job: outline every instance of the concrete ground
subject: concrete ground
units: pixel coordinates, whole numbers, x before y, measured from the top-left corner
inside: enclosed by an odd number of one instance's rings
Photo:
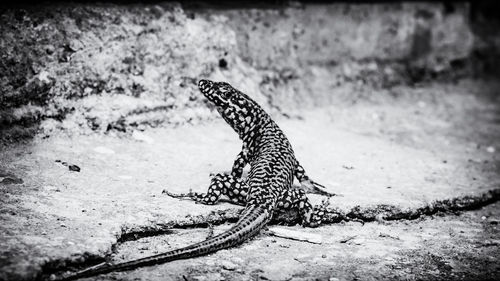
[[[229,170],[241,144],[234,133],[222,120],[193,126],[151,129],[129,135],[56,135],[45,138],[36,138],[27,143],[5,146],[0,153],[0,218],[0,280],[31,280],[50,277],[67,270],[91,265],[106,259],[116,262],[158,253],[205,239],[207,231],[202,222],[217,210],[219,224],[238,207],[224,203],[212,207],[173,199],[161,194],[164,189],[174,192],[203,191],[209,183],[209,173]],[[313,179],[325,185],[331,191],[343,195],[329,199],[331,206],[344,213],[360,208],[392,206],[403,209],[419,209],[435,201],[469,196],[479,198],[490,190],[494,196],[482,205],[498,200],[500,184],[499,167],[500,131],[498,93],[485,93],[480,82],[467,80],[448,84],[431,84],[412,87],[403,86],[372,93],[359,102],[293,112],[276,120],[288,136],[300,161]],[[299,226],[281,227],[319,235],[323,243],[315,244],[274,237],[265,232],[241,246],[203,257],[120,273],[113,273],[88,280],[244,280],[251,279],[274,280],[299,280],[450,279],[454,280],[493,279],[500,277],[499,257],[500,237],[498,227],[500,213],[498,202],[477,210],[424,216],[414,220],[379,221],[366,223],[346,222],[308,230]],[[230,225],[222,224],[214,230],[219,233]],[[319,203],[323,198],[311,194],[312,201]],[[189,229],[171,229],[177,224]]]

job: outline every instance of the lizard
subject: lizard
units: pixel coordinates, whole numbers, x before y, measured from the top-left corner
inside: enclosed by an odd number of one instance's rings
[[[116,264],[102,264],[76,273],[66,277],[62,280],[71,280],[103,274],[115,271],[124,271],[181,259],[185,259],[203,255],[240,244],[257,234],[272,218],[274,211],[294,209],[299,211],[302,226],[316,227],[320,225],[325,212],[326,203],[313,207],[306,195],[305,188],[292,188],[294,178],[298,179],[302,186],[321,194],[328,194],[321,185],[311,180],[295,156],[291,145],[284,133],[272,119],[268,113],[246,94],[232,87],[229,83],[206,80],[199,80],[198,88],[208,101],[212,103],[225,121],[229,124],[243,142],[242,151],[237,155],[230,174],[219,173],[212,177],[207,193],[196,193],[176,194],[165,192],[171,197],[192,199],[199,203],[211,205],[217,203],[223,195],[235,204],[246,205],[238,221],[228,230],[218,235],[208,238],[204,241],[182,248],[135,260]],[[249,164],[250,170],[246,179],[242,179],[243,169]]]

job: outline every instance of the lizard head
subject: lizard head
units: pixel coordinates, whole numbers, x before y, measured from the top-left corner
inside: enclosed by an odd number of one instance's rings
[[[234,88],[229,84],[225,82],[216,82],[208,80],[200,80],[198,86],[203,95],[213,104],[214,104],[217,110],[226,122],[242,137],[262,119],[266,117],[267,115],[258,104],[245,94]]]

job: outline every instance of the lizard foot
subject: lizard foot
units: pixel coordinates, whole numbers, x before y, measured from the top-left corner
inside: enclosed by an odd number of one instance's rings
[[[338,196],[342,196],[342,195],[334,193],[329,192],[327,191],[325,186],[316,182],[312,180],[308,179],[308,180],[303,181],[300,183],[302,188],[308,193],[312,193],[320,195],[328,196],[329,197]]]
[[[307,220],[303,221],[303,226],[311,227],[314,228],[320,226],[324,217],[325,213],[327,212],[327,208],[329,205],[329,201],[328,199],[324,199],[321,204],[314,207]]]

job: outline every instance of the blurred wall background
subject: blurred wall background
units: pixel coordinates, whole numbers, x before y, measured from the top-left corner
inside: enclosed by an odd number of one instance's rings
[[[37,4],[25,2],[12,3],[0,10],[0,132],[2,141],[15,141],[38,134],[46,136],[57,133],[79,134],[128,132],[152,127],[196,123],[215,118],[216,114],[203,104],[203,100],[196,87],[197,79],[205,78],[227,81],[253,97],[274,115],[289,116],[298,110],[355,101],[377,94],[377,90],[403,84],[412,85],[437,81],[452,82],[462,78],[497,79],[496,69],[500,62],[500,36],[499,5],[493,1],[460,1],[432,2],[386,1],[343,2],[333,1],[294,2],[281,1],[235,4],[229,1],[148,2],[140,4],[129,1],[99,3],[82,1],[70,3]]]

